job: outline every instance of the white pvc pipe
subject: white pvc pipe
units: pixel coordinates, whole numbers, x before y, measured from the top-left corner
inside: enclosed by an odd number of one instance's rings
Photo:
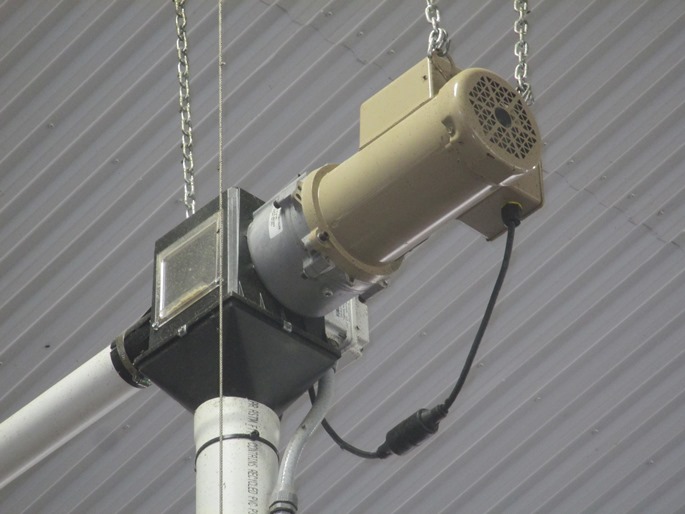
[[[0,489],[38,462],[108,413],[138,390],[119,376],[112,363],[110,356],[110,348],[107,347],[63,379],[0,424]]]
[[[197,408],[194,419],[194,431],[196,450],[196,514],[269,514],[269,499],[278,473],[278,459],[277,450],[280,434],[280,422],[277,414],[265,405],[243,398],[223,397],[223,445],[219,443],[220,398],[210,399]],[[223,468],[223,499],[220,498],[220,463]],[[223,446],[223,458],[220,462],[220,450]]]

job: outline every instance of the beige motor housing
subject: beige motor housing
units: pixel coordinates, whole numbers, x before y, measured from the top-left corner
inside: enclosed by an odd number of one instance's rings
[[[257,212],[248,232],[248,244],[258,274],[275,297],[289,308],[305,316],[323,316],[356,295],[367,296],[386,286],[386,278],[401,266],[402,257],[431,235],[439,226],[452,219],[459,219],[492,240],[505,230],[499,211],[508,202],[520,203],[525,217],[542,206],[541,139],[533,115],[517,91],[494,72],[476,68],[459,71],[448,58],[434,57],[423,60],[362,105],[360,117],[360,151],[339,165],[329,164],[298,179]]]

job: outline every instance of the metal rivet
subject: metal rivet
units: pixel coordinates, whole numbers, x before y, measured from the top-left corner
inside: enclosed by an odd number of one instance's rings
[[[323,288],[321,292],[324,297],[329,298],[333,296],[333,292],[328,288]]]
[[[662,216],[666,213],[665,212],[664,210],[660,210],[657,212],[657,216]]]
[[[391,48],[387,52],[388,55],[393,55],[395,54],[395,50]]]
[[[568,160],[567,164],[569,164],[569,165],[574,163],[576,161],[572,158]]]
[[[52,129],[53,127],[54,129],[55,125],[53,122],[49,122],[47,125],[47,127]]]
[[[607,176],[606,175],[602,175],[600,178],[600,180],[604,181],[607,180]]]
[[[357,32],[357,37],[361,37],[365,35],[364,31],[363,30],[359,30],[361,31]]]
[[[592,433],[595,434],[599,433],[600,429],[599,431],[599,428],[596,427],[592,429]]]
[[[325,17],[329,17],[333,15],[333,11],[329,10],[327,11],[325,11],[324,14]]]
[[[628,196],[628,198],[633,199],[637,196],[636,195],[635,193],[630,193]]]
[[[481,368],[485,365],[484,364],[483,362],[479,362],[477,365],[477,367]]]
[[[650,465],[654,464],[655,463],[654,459],[650,459],[646,462]]]
[[[534,399],[535,402],[537,402],[541,400],[542,399],[541,396],[536,396]]]

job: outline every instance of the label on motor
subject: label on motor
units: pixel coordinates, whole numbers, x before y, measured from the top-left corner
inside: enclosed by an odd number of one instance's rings
[[[347,302],[336,308],[335,315],[339,318],[348,323],[351,323],[352,319],[351,311],[350,306],[350,302]]]
[[[282,214],[282,209],[280,208],[273,207],[270,214],[269,219],[268,227],[269,237],[272,239],[283,231]]]

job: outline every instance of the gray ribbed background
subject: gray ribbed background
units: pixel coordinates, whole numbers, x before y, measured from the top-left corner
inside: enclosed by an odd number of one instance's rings
[[[530,71],[537,102],[534,109],[545,138],[546,205],[520,228],[511,270],[471,377],[438,435],[414,453],[378,463],[356,460],[318,433],[306,451],[299,478],[302,513],[671,513],[685,510],[685,164],[685,3],[681,0],[530,0]],[[106,345],[150,306],[153,241],[183,219],[173,4],[169,0],[6,1],[0,5],[0,420],[6,417]],[[225,136],[226,180],[266,199],[299,172],[347,158],[357,148],[359,104],[424,56],[428,31],[421,0],[245,1],[225,1]],[[372,342],[363,359],[341,371],[331,421],[350,441],[374,448],[393,422],[442,398],[455,381],[500,265],[503,239],[491,243],[455,221],[415,252],[389,290],[371,301]],[[0,492],[0,513],[189,513],[194,511],[192,416],[153,387],[141,393]],[[217,195],[217,142],[216,3],[190,0],[188,12],[198,194],[200,206]],[[512,1],[442,0],[442,22],[453,38],[451,54],[459,66],[483,66],[511,79],[515,67]],[[284,418],[284,440],[306,410],[301,400]]]

